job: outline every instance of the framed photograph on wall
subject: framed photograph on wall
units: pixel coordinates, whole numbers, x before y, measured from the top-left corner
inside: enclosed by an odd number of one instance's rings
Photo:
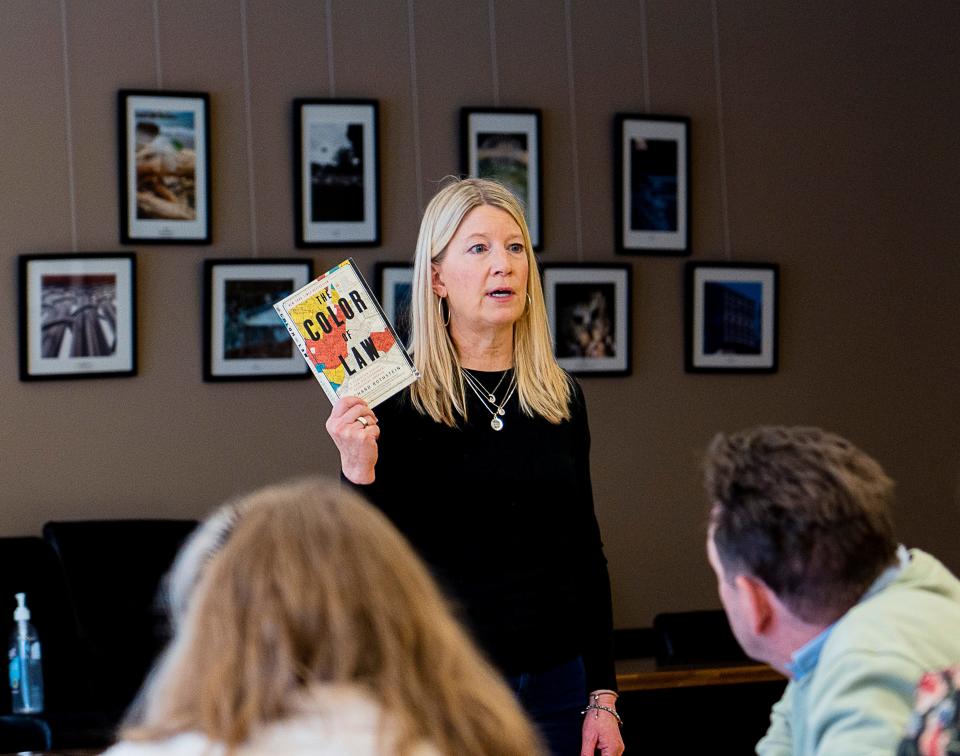
[[[299,99],[293,101],[295,161],[295,204],[296,246],[301,247],[346,246],[374,246],[380,243],[380,209],[378,127],[378,102],[374,100]]]
[[[294,292],[313,278],[312,260],[279,259],[209,259],[204,261],[204,381],[218,381],[299,378],[309,375],[308,366],[298,351],[273,307],[274,303]]]
[[[575,374],[597,376],[628,376],[631,368],[631,268],[624,264],[550,264],[543,266],[543,282],[547,315],[555,346],[555,354],[561,367]]]
[[[690,253],[690,119],[685,117],[644,115],[619,113],[615,117],[615,236],[618,252],[669,255],[686,255]]]
[[[774,264],[752,263],[711,263],[687,262],[685,269],[685,367],[688,372],[773,372],[777,371],[778,307],[778,266]]]
[[[119,90],[118,98],[120,241],[126,244],[211,244],[211,226],[210,101],[207,93],[134,90]]]
[[[402,343],[409,348],[411,329],[411,311],[413,268],[409,263],[376,263],[376,277],[377,295],[388,321],[392,323]]]
[[[526,210],[526,219],[535,251],[543,248],[542,155],[541,112],[535,109],[463,108],[461,112],[461,172],[468,176],[494,179],[506,185],[520,199]]]
[[[134,253],[49,254],[21,255],[18,260],[19,288],[20,378],[25,381],[35,380],[134,376],[137,370],[136,335],[136,274]]]

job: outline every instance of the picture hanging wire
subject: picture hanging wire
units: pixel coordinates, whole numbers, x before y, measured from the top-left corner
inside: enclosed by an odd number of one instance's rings
[[[576,100],[574,72],[572,24],[572,12],[570,0],[565,0],[564,4],[565,16],[565,28],[570,118],[572,164],[574,191],[574,211],[577,245],[577,260],[583,263],[583,245],[582,222],[581,191],[579,169],[576,109]]]
[[[334,54],[333,16],[332,9],[332,0],[326,0],[325,7],[326,35],[327,58],[329,85],[330,97],[335,99],[336,93]]]
[[[713,19],[713,39],[716,92],[717,98],[717,125],[719,146],[720,192],[723,238],[723,246],[724,258],[728,261],[732,260],[730,233],[725,152],[725,146],[720,49],[719,18],[718,0],[711,0]]]
[[[66,0],[60,0],[64,82],[65,110],[65,123],[68,177],[68,186],[70,201],[71,233],[71,248],[73,252],[78,252],[77,204],[76,199],[74,150],[72,130],[72,121],[70,75],[68,44]]]
[[[418,211],[422,215],[424,211],[421,147],[419,121],[418,79],[417,75],[416,56],[415,13],[414,0],[408,0],[408,28],[411,74],[411,95],[413,138],[416,191]]]
[[[491,60],[493,91],[493,103],[494,107],[499,107],[500,102],[498,66],[496,36],[495,0],[488,0],[488,11],[490,34],[491,56]]]
[[[255,191],[256,182],[255,177],[252,119],[250,71],[249,66],[247,13],[247,0],[241,0],[240,8],[241,22],[241,34],[242,66],[244,82],[244,109],[246,133],[249,198],[250,211],[249,216],[251,240],[251,257],[258,258],[258,233],[256,213],[257,207]]]

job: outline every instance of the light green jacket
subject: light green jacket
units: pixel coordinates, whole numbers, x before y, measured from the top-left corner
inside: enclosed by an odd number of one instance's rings
[[[789,683],[781,700],[772,708],[770,729],[757,746],[759,756],[858,756],[870,754],[894,755],[912,709],[914,688],[924,671],[940,669],[960,660],[960,582],[934,557],[914,548],[910,562],[890,585],[852,607],[833,627],[813,671]]]

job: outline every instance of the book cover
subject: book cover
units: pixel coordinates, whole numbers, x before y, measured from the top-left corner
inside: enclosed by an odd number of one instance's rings
[[[350,257],[275,304],[275,309],[302,355],[332,403],[344,395],[361,396],[372,408],[419,378],[419,373],[371,290]]]

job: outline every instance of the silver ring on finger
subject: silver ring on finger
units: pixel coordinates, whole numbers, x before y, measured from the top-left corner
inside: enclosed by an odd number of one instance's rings
[[[368,427],[369,423],[369,422],[366,417],[362,416],[361,416],[357,418],[356,422],[359,422],[364,428]]]

